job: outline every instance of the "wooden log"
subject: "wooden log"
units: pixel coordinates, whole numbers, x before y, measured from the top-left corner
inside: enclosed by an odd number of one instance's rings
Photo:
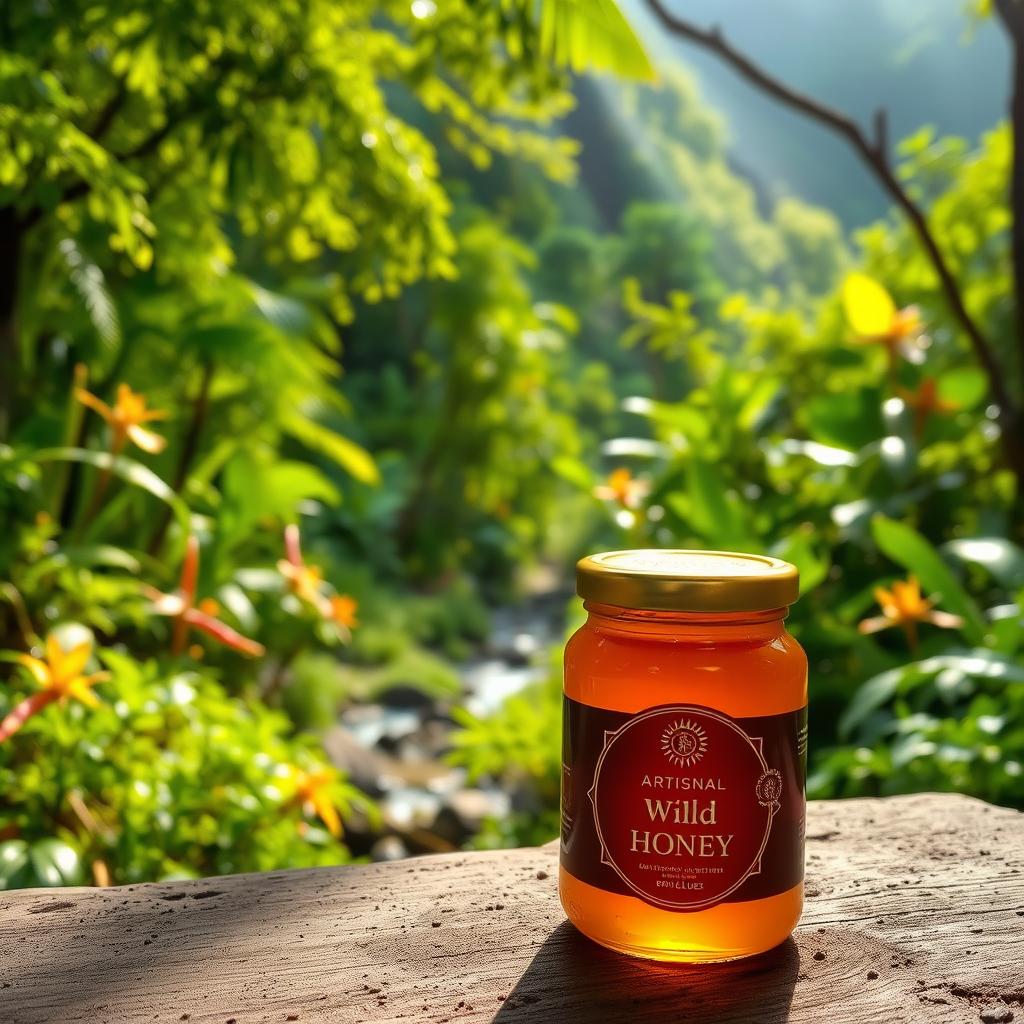
[[[532,1022],[837,1022],[1024,1022],[1024,815],[957,795],[813,803],[809,810],[807,907],[796,937],[768,955],[731,964],[696,967],[651,964],[619,956],[590,943],[565,922],[556,894],[557,847],[439,856],[383,864],[235,876],[197,881],[98,889],[31,890],[0,894],[0,1020],[8,1024],[169,1021],[209,1024],[264,1022]]]

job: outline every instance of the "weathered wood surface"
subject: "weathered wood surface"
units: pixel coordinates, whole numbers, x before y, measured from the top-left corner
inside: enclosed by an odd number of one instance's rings
[[[1024,815],[954,795],[812,803],[808,819],[808,906],[795,939],[766,956],[734,964],[694,967],[650,964],[621,957],[590,943],[565,923],[556,895],[556,846],[505,852],[445,855],[388,864],[265,874],[98,890],[37,890],[0,894],[0,1020],[6,1024],[166,1021],[212,1024],[366,1022],[654,1022],[962,1022],[1024,1020]]]

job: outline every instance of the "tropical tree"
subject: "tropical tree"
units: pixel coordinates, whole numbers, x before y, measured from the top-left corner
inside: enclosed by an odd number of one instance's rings
[[[454,272],[449,200],[439,179],[435,147],[397,111],[410,100],[435,115],[448,139],[481,161],[492,151],[515,153],[561,176],[571,173],[572,144],[523,125],[550,120],[570,103],[557,64],[650,67],[614,5],[603,2],[599,19],[567,2],[531,3],[335,3],[330,0],[297,0],[234,7],[65,2],[7,8],[2,29],[6,52],[0,67],[0,436],[6,438],[49,371],[39,348],[51,343],[76,292],[90,315],[100,346],[116,347],[122,332],[103,283],[143,274],[152,286],[186,288],[201,301],[219,293],[229,272],[266,261],[282,281],[330,250],[337,258],[322,266],[324,299],[338,319],[348,319],[352,295],[375,300],[422,276],[449,276]],[[266,311],[271,300],[256,291],[249,301]]]

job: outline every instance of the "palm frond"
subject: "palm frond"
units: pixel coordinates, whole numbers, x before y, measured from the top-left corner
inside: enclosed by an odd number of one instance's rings
[[[650,81],[656,77],[654,69],[641,42],[614,0],[540,0],[542,53],[557,64],[577,72],[587,70],[606,71],[635,80]]]

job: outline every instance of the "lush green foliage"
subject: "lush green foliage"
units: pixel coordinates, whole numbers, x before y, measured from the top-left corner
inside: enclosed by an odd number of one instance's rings
[[[6,12],[3,31],[12,45],[0,60],[0,212],[5,280],[0,299],[1,646],[15,666],[0,695],[2,885],[93,878],[100,883],[343,859],[340,820],[355,794],[290,719],[268,709],[295,675],[286,703],[299,723],[322,723],[333,713],[329,680],[304,703],[299,665],[351,639],[360,600],[381,625],[352,650],[374,670],[354,691],[368,693],[403,669],[450,693],[452,674],[415,641],[458,647],[482,629],[476,599],[420,600],[403,622],[336,548],[320,552],[361,594],[337,593],[299,549],[298,518],[332,529],[326,513],[350,486],[362,533],[372,539],[378,501],[394,500],[373,457],[354,440],[351,404],[340,389],[340,325],[352,319],[354,301],[377,303],[424,277],[452,284],[437,318],[440,359],[480,389],[467,397],[492,409],[489,446],[464,461],[509,458],[506,399],[521,394],[539,437],[549,428],[543,388],[523,384],[534,373],[544,385],[554,372],[543,357],[569,315],[533,308],[518,276],[528,254],[490,223],[455,227],[433,137],[478,168],[498,154],[538,166],[556,180],[571,176],[574,145],[542,127],[570,103],[558,65],[581,66],[589,46],[598,65],[646,75],[645,55],[611,3],[601,15],[561,3],[340,5],[320,0],[246,7],[65,3]],[[418,472],[432,490],[453,473],[446,443],[470,415],[452,391]],[[403,557],[417,528],[414,487],[393,548]],[[500,509],[508,496],[481,483],[463,509]],[[495,370],[479,375],[472,354],[495,338]],[[405,569],[382,553],[375,563],[399,581]],[[411,645],[392,640],[415,617]],[[444,567],[409,560],[420,574]],[[534,354],[524,334],[544,341]]]
[[[0,885],[51,884],[33,851],[57,837],[64,846],[66,882],[112,879],[119,882],[228,873],[244,869],[270,869],[281,864],[308,865],[337,862],[344,854],[326,829],[303,819],[299,772],[320,760],[309,744],[288,739],[287,720],[255,703],[232,698],[208,671],[138,661],[123,651],[104,650],[99,657],[113,672],[114,682],[101,686],[105,700],[96,710],[72,703],[33,717],[16,738],[17,751],[0,765],[0,780],[13,806],[4,826],[19,836],[0,847]],[[355,794],[345,784],[334,781],[331,797],[344,812]],[[54,831],[39,839],[43,824]],[[28,864],[17,854],[28,851]]]
[[[810,316],[783,299],[757,301],[738,294],[725,299],[715,316],[696,317],[693,295],[672,291],[664,304],[644,298],[640,283],[627,281],[626,304],[634,318],[625,340],[683,362],[690,386],[684,398],[658,402],[645,395],[626,396],[622,404],[636,430],[605,445],[606,465],[619,467],[606,479],[579,477],[608,510],[607,521],[588,547],[691,546],[772,552],[799,565],[804,599],[794,607],[789,626],[808,651],[811,665],[812,721],[811,795],[844,796],[940,789],[961,791],[1020,806],[1024,798],[1024,556],[1020,507],[1012,474],[1001,466],[996,427],[985,401],[985,383],[961,337],[949,327],[933,273],[905,226],[883,222],[860,234],[870,278],[851,276],[842,292]],[[907,143],[905,174],[931,198],[933,224],[943,244],[964,256],[959,268],[972,306],[1009,350],[1005,242],[1006,133],[1000,129],[973,154],[959,141],[918,136]],[[471,721],[460,743],[460,760],[487,771],[492,749],[504,750],[515,766],[549,758],[534,779],[538,794],[550,793],[557,776],[546,738],[559,701],[558,677],[491,720]],[[902,305],[919,304],[924,323],[889,299],[889,288]]]
[[[299,0],[231,7],[68,2],[12,8],[2,29],[15,44],[0,57],[0,618],[0,887],[182,876],[347,860],[342,817],[373,821],[374,811],[326,759],[318,739],[344,706],[413,684],[435,701],[455,702],[463,685],[454,667],[488,635],[487,603],[511,599],[538,566],[564,580],[583,551],[625,545],[691,545],[771,551],[800,565],[805,596],[791,620],[812,661],[812,793],[831,796],[948,787],[1011,803],[1024,803],[1024,556],[1019,494],[1003,465],[985,385],[916,240],[895,216],[845,240],[834,216],[791,198],[772,203],[731,163],[721,127],[684,76],[602,90],[559,69],[587,64],[646,80],[649,62],[613,3],[572,0],[378,4]],[[976,316],[1012,367],[1007,191],[1009,133],[997,128],[978,147],[921,132],[903,144],[904,168]],[[481,718],[459,708],[448,757],[474,784],[498,780],[516,793],[514,814],[484,827],[477,845],[547,839],[557,826],[560,652],[551,651],[550,676]]]

